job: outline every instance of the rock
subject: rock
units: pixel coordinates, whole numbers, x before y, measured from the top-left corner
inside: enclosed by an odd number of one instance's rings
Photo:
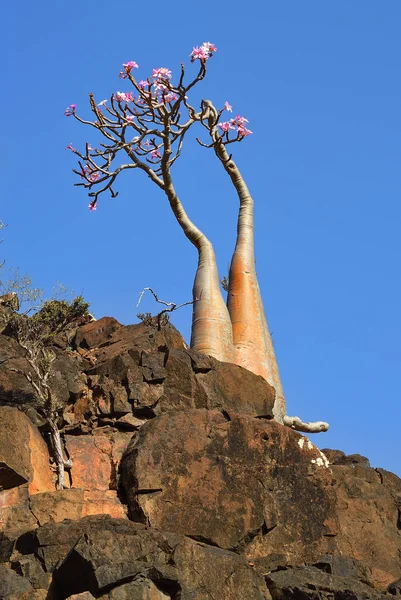
[[[243,558],[234,553],[205,545],[173,534],[150,529],[140,524],[122,520],[103,517],[88,517],[79,521],[46,525],[17,541],[17,550],[24,555],[35,555],[43,564],[46,571],[53,574],[54,589],[59,600],[90,592],[95,598],[161,600],[179,597],[183,600],[208,600],[212,598],[223,598],[227,600],[262,600],[270,598],[264,582]]]
[[[82,515],[83,517],[91,515],[107,515],[116,518],[127,518],[127,511],[126,506],[121,503],[115,490],[90,490],[84,492],[84,501]]]
[[[205,372],[201,366],[200,357],[204,357],[192,351],[187,351],[191,358],[197,380],[205,392],[208,400],[206,408],[231,411],[271,419],[273,418],[273,409],[275,398],[275,390],[264,379],[239,366],[214,360],[213,368]]]
[[[36,398],[35,393],[33,388],[24,375],[14,371],[14,369],[28,373],[31,369],[28,363],[24,357],[22,349],[16,341],[4,335],[0,335],[0,404],[11,404],[15,405],[19,403],[28,404],[35,402]]]
[[[66,405],[71,397],[79,397],[86,388],[86,375],[82,372],[85,367],[85,362],[77,354],[61,352],[59,349],[56,353],[56,358],[52,366],[52,373],[49,381],[52,389],[58,400],[62,405]]]
[[[27,579],[19,575],[12,570],[0,564],[0,598],[6,600],[20,600],[24,599],[28,600],[33,597],[33,591],[32,587]]]
[[[353,466],[357,465],[361,466],[370,467],[369,459],[365,457],[358,454],[347,455],[343,452],[339,450],[323,449],[322,451],[327,457],[330,463],[334,465],[349,465]]]
[[[88,324],[78,330],[74,342],[76,346],[83,346],[87,348],[104,348],[106,356],[108,355],[107,346],[116,346],[111,353],[114,355],[121,355],[129,350],[136,351],[139,355],[143,352],[149,353],[154,352],[163,347],[167,348],[185,348],[186,346],[182,337],[172,324],[167,324],[159,331],[154,327],[146,325],[142,323],[126,326],[122,326],[114,319],[105,317],[97,321]]]
[[[150,579],[138,578],[138,579],[126,584],[120,585],[104,595],[100,596],[100,599],[109,600],[171,600],[171,595],[163,593]]]
[[[401,578],[399,578],[399,579],[388,586],[387,591],[390,596],[388,597],[401,597]]]
[[[46,590],[50,587],[52,577],[47,573],[45,573],[41,564],[33,555],[30,556],[22,556],[17,558],[11,562],[11,568],[19,575],[27,579],[35,590],[39,589]],[[47,598],[46,594],[44,597]]]
[[[49,456],[46,444],[37,429],[23,413],[15,408],[0,405],[0,491],[18,486],[24,483],[30,483],[30,494],[55,489],[52,481],[49,463]]]
[[[384,588],[400,576],[401,572],[401,536],[400,507],[397,498],[401,498],[401,480],[393,474],[356,464],[355,466],[341,465],[333,465],[334,486],[333,490],[336,496],[336,510],[339,529],[335,541],[336,551],[355,558],[362,562],[369,571],[369,581],[378,588]]]
[[[122,326],[116,319],[109,317],[103,317],[97,321],[93,321],[86,324],[79,328],[75,336],[74,342],[75,346],[79,346],[87,349],[98,348],[109,343],[112,334]]]
[[[52,492],[47,492],[33,495],[30,500],[30,508],[39,525],[43,525],[50,522],[60,522],[66,519],[78,519],[82,516],[84,508],[84,490],[80,489],[65,489],[63,490],[56,490]]]
[[[272,412],[275,396],[273,388],[263,379],[236,365],[220,362],[210,357],[206,357],[194,351],[179,349],[169,349],[168,353],[157,352],[150,355],[142,355],[138,368],[129,370],[128,376],[129,398],[133,405],[133,409],[136,414],[146,416],[155,416],[171,410],[184,410],[194,408],[204,408],[239,412],[270,419],[273,415]]]
[[[305,566],[285,569],[270,573],[266,578],[267,584],[273,599],[274,600],[334,600],[379,600],[383,598],[382,594],[376,591],[369,586],[357,580],[336,575],[326,573],[313,566]]]
[[[100,434],[96,435],[65,436],[66,446],[69,455],[73,461],[73,465],[71,469],[72,487],[90,490],[96,489],[99,490],[107,490],[110,488],[112,472],[111,449],[111,443],[109,437],[105,435]]]
[[[30,510],[28,484],[0,492],[0,546],[4,549],[0,551],[0,562],[5,562],[8,560],[2,552],[8,553],[13,539],[22,533],[36,527],[37,525],[37,520]]]
[[[217,411],[190,410],[164,414],[144,425],[135,435],[122,460],[122,483],[126,493],[131,517],[161,529],[173,531],[227,549],[239,549],[250,543],[253,538],[267,536],[270,550],[263,549],[268,556],[274,548],[281,552],[281,560],[303,559],[309,553],[314,556],[314,544],[318,544],[330,531],[329,522],[334,510],[334,498],[331,492],[332,475],[325,465],[319,466],[320,452],[311,444],[299,444],[305,439],[297,433],[274,422],[255,419],[244,415],[225,416]]]
[[[0,304],[1,308],[9,308],[13,311],[19,311],[20,308],[19,301],[17,294],[15,292],[11,292],[11,293],[4,294],[0,296]]]

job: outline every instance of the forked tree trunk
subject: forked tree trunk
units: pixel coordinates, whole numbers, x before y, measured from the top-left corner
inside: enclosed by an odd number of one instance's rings
[[[234,349],[234,362],[263,377],[276,389],[276,400],[274,408],[274,415],[276,420],[282,423],[286,412],[286,405],[276,358],[264,311],[255,268],[254,245],[254,202],[244,181],[235,163],[229,156],[223,145],[215,145],[215,151],[232,181],[239,197],[240,204],[237,227],[237,238],[229,273],[228,308],[232,325]]]

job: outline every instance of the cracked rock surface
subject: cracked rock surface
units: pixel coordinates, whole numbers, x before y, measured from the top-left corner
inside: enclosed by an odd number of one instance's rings
[[[46,422],[38,409],[35,391],[23,375],[12,371],[28,369],[23,352],[8,330],[6,317],[0,333],[0,599],[90,600],[97,598],[116,600],[282,600],[363,600],[401,596],[401,480],[392,473],[370,467],[368,458],[327,449],[321,452],[308,438],[271,420],[275,391],[261,378],[239,367],[190,351],[176,329],[169,324],[160,328],[143,324],[123,326],[109,316],[93,322],[82,319],[51,340],[56,358],[51,384],[63,404],[58,421],[65,457],[74,461],[65,478],[65,489],[56,491],[54,462]]]

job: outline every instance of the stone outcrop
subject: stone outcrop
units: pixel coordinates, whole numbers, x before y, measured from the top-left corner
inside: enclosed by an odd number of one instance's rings
[[[336,600],[390,598],[401,594],[401,479],[381,469],[372,469],[364,456],[348,456],[337,450],[320,450],[306,437],[271,420],[275,392],[263,379],[237,366],[190,351],[179,333],[168,323],[159,328],[143,324],[124,326],[108,316],[95,322],[83,317],[52,338],[52,349],[56,356],[50,384],[63,405],[58,422],[65,456],[73,461],[62,490],[55,490],[55,466],[46,418],[33,388],[22,372],[31,372],[23,351],[6,326],[0,336],[0,598],[46,598],[50,600],[105,598],[143,600],[275,599]]]

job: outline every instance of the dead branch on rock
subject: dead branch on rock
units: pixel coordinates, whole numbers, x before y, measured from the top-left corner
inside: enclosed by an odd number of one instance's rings
[[[160,299],[151,287],[145,287],[140,293],[138,301],[136,307],[138,307],[142,299],[145,292],[150,291],[157,302],[166,306],[167,308],[164,309],[156,315],[158,328],[159,332],[161,329],[163,315],[168,315],[165,313],[170,313],[182,307],[192,304],[198,300],[197,298],[191,301],[186,302],[178,305],[173,302],[166,302]]]

